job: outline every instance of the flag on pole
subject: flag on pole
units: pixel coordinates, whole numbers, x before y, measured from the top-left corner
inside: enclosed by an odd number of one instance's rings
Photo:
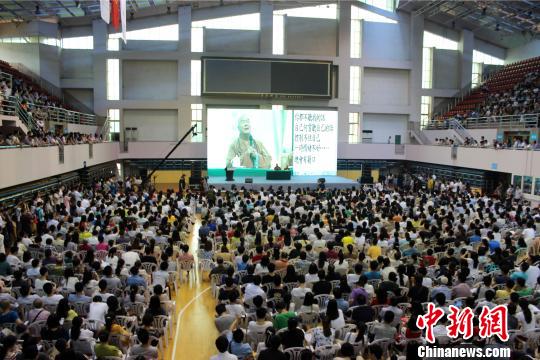
[[[110,22],[114,29],[118,31],[120,24],[120,4],[119,0],[112,0],[110,6],[110,11],[111,15],[110,16]]]
[[[101,18],[108,24],[110,21],[110,14],[111,10],[110,5],[110,0],[100,0],[100,6]]]
[[[122,38],[125,44],[127,42],[126,31],[126,0],[120,0],[120,14],[121,18],[122,34]]]

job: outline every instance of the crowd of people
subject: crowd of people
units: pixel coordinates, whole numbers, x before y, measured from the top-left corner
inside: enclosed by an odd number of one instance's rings
[[[12,96],[16,97],[19,101],[41,106],[60,107],[64,106],[59,100],[50,95],[33,83],[26,81],[22,78],[15,75],[16,74],[11,74],[11,81],[9,81],[5,78],[0,83],[0,99],[7,99]]]
[[[322,358],[351,359],[369,356],[376,359],[403,357],[417,359],[417,347],[424,343],[425,333],[417,327],[416,319],[426,313],[426,302],[434,302],[447,312],[438,325],[447,324],[449,304],[480,311],[483,306],[508,305],[508,327],[514,334],[506,343],[474,336],[468,341],[437,337],[440,346],[509,346],[517,359],[534,359],[539,343],[533,341],[538,317],[540,241],[537,230],[540,214],[538,207],[527,206],[504,190],[497,199],[473,192],[462,182],[439,181],[438,187],[432,177],[411,177],[411,181],[394,182],[387,177],[375,186],[343,190],[275,189],[219,191],[212,187],[202,193],[147,190],[137,179],[123,183],[113,178],[95,183],[92,188],[62,188],[2,213],[0,247],[0,297],[1,357],[9,359],[64,358],[76,356],[129,356],[134,359],[158,357],[155,345],[164,342],[168,328],[154,319],[168,316],[174,274],[195,264],[192,251],[197,251],[197,263],[211,281],[216,299],[216,328],[221,332],[215,343],[218,359],[286,359],[295,353],[303,359]],[[190,249],[187,242],[195,221],[202,220],[198,233],[200,249]]]
[[[434,143],[435,145],[448,146],[458,145],[468,147],[477,147],[486,148],[505,149],[528,150],[540,150],[540,144],[536,141],[530,142],[528,138],[519,137],[509,138],[505,141],[500,141],[496,140],[488,141],[483,135],[479,140],[477,140],[471,137],[466,137],[462,144],[454,137],[453,139],[448,137],[442,138],[435,138]]]
[[[111,179],[97,183],[90,190],[79,187],[68,189],[63,188],[0,212],[0,359],[76,359],[112,357],[138,360],[158,358],[159,348],[163,349],[169,338],[175,306],[172,296],[178,280],[177,269],[180,241],[180,230],[188,231],[192,223],[188,211],[172,204],[172,198],[159,195],[159,201],[149,208],[150,202],[144,195],[133,192],[140,182],[135,180],[124,183]]]
[[[33,147],[57,145],[67,145],[86,144],[99,143],[103,141],[102,136],[97,134],[84,134],[75,132],[60,134],[55,134],[51,132],[34,131],[30,131],[25,134],[21,132],[16,132],[6,136],[0,133],[0,147],[5,146],[28,146]]]
[[[501,92],[489,93],[483,105],[476,111],[471,112],[468,117],[485,117],[511,115],[518,115],[536,113],[540,112],[540,71],[537,70],[526,74],[522,81],[517,84],[511,89]],[[483,90],[489,92],[489,88]]]
[[[471,119],[486,118],[486,122],[496,124],[498,121],[496,117],[500,116],[534,114],[540,112],[540,70],[536,70],[525,75],[523,79],[512,88],[500,92],[492,90],[485,84],[480,87],[481,91],[487,95],[484,101],[475,109],[462,113],[458,113],[452,117],[460,122],[464,127],[468,127],[468,123]],[[443,118],[437,121],[445,121]]]

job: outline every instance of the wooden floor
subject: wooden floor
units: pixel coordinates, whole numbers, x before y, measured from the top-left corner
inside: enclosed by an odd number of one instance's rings
[[[199,273],[195,272],[194,277],[187,282],[185,278],[180,286],[176,298],[177,324],[174,325],[172,340],[165,349],[164,354],[164,359],[184,359],[189,360],[208,359],[217,352],[214,345],[214,342],[218,334],[214,324],[214,317],[216,301],[213,297],[210,288],[210,283],[208,279],[202,280]],[[197,217],[190,239],[190,250],[196,258],[196,249],[198,249],[198,238],[192,234],[197,234],[200,226],[200,221]]]

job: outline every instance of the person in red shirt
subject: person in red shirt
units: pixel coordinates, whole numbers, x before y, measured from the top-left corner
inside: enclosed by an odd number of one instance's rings
[[[423,256],[422,261],[423,259],[423,263],[422,266],[426,267],[435,265],[436,261],[436,259],[433,255],[433,249],[428,249],[427,251],[427,255]]]

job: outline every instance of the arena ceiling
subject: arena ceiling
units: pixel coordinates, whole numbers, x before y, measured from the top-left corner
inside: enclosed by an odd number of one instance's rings
[[[540,37],[540,2],[535,0],[511,1],[497,1],[493,0],[473,1],[449,1],[439,0],[431,1],[409,0],[395,0],[398,4],[398,10],[408,12],[414,15],[422,15],[428,20],[456,30],[465,29],[473,31],[477,37],[505,47],[512,47]],[[47,21],[57,21],[68,24],[86,19],[98,18],[100,14],[99,0],[44,0],[40,1],[18,0],[0,0],[0,22],[19,22],[33,20],[37,18]],[[176,12],[177,7],[183,5],[190,5],[196,8],[203,8],[251,2],[257,2],[252,0],[203,0],[199,1],[177,0],[127,0],[128,19],[132,17],[141,17]],[[333,2],[326,0],[268,0],[281,6],[294,7]]]
[[[525,42],[540,36],[540,2],[535,0],[513,1],[448,1],[438,0],[434,1],[400,0],[397,9],[416,15],[423,15],[425,19],[444,26],[458,30],[465,29],[470,30],[478,37],[506,47],[516,46],[516,42]]]

